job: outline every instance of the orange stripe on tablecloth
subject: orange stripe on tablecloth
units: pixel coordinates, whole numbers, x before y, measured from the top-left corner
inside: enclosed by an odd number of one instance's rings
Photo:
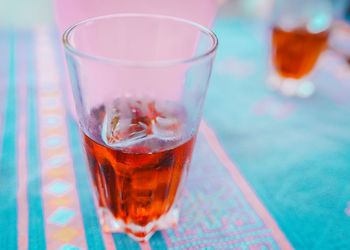
[[[41,95],[45,95],[47,97],[56,97],[61,95],[61,93],[60,89],[55,89],[51,90],[40,90],[39,93]]]
[[[43,150],[44,157],[49,158],[56,156],[58,156],[64,154],[65,150],[65,148],[61,147],[57,147],[59,148],[47,148]],[[48,136],[50,135],[49,133]]]
[[[41,50],[37,56],[41,58],[37,65],[39,84],[40,87],[38,92],[40,105],[41,140],[54,136],[63,139],[61,144],[51,147],[47,146],[41,148],[43,169],[43,182],[44,188],[56,181],[65,181],[71,183],[71,188],[67,193],[60,197],[55,197],[44,191],[43,196],[45,211],[45,216],[48,248],[62,246],[62,243],[66,242],[72,245],[83,249],[87,249],[84,229],[83,218],[82,218],[78,194],[76,188],[76,182],[73,163],[68,140],[68,136],[66,116],[60,84],[61,84],[57,68],[57,62],[52,44],[52,39],[47,29],[43,28],[37,30],[37,40]],[[58,208],[67,208],[76,210],[79,214],[66,226],[58,226],[48,222],[50,215]],[[106,249],[115,250],[114,240],[111,235],[103,233],[102,235]],[[51,160],[60,156],[64,157],[60,164],[53,169]],[[67,227],[70,231],[79,230],[80,233],[75,234],[73,238],[67,238]],[[49,117],[59,118],[56,124],[46,123]],[[48,101],[52,101],[50,105],[47,105]]]
[[[235,164],[231,161],[229,157],[220,143],[214,131],[207,124],[203,119],[200,125],[200,130],[204,135],[210,146],[211,146],[218,158],[222,163],[230,172],[233,179],[240,189],[244,195],[246,199],[265,224],[271,231],[273,237],[280,248],[284,250],[294,249],[281,230],[276,222],[271,215],[264,206],[238,169]]]
[[[51,34],[47,28],[43,27],[36,30],[35,37],[36,66],[37,84],[37,90],[39,114],[38,124],[39,128],[39,140],[41,161],[42,191],[44,214],[46,243],[48,249],[58,249],[62,247],[66,244],[83,249],[87,249],[84,231],[84,227],[80,210],[79,198],[75,189],[75,178],[68,144],[67,133],[62,122],[65,118],[64,108],[63,104],[60,84],[55,57],[55,52],[53,47]],[[70,220],[65,222],[61,220],[63,215],[54,217],[62,211],[71,215]],[[54,138],[60,142],[47,143],[50,139]],[[61,190],[53,188],[56,184],[61,185]],[[49,106],[48,101],[52,101]],[[66,189],[62,191],[62,186]]]
[[[62,126],[59,126],[55,127],[49,127],[43,130],[42,132],[44,136],[55,135],[62,135],[63,133],[63,128]],[[42,113],[42,115],[45,115],[45,113]]]
[[[62,115],[63,111],[61,108],[42,108],[40,112],[46,115]]]

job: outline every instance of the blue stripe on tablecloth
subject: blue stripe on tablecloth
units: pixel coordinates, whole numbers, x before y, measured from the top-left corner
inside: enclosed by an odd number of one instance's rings
[[[7,63],[1,63],[0,66],[0,153],[1,153],[2,145],[2,138],[3,132],[4,118],[6,105],[7,97],[7,89],[9,74],[9,64]],[[5,31],[1,31],[0,34],[0,53],[2,62],[8,62],[10,57],[10,40],[9,33]]]
[[[43,210],[43,202],[41,194],[41,175],[38,142],[38,111],[35,80],[34,57],[34,50],[33,35],[28,35],[25,39],[28,53],[28,60],[27,60],[29,68],[28,90],[29,100],[28,111],[29,115],[28,120],[28,128],[27,159],[28,163],[27,168],[28,177],[27,186],[28,212],[28,249],[45,249],[46,244],[45,231],[45,226]]]
[[[16,103],[15,70],[15,56],[14,47],[15,39],[14,34],[11,34],[10,50],[8,90],[8,97],[6,106],[3,130],[2,152],[0,162],[0,233],[0,249],[17,249],[17,170],[16,147],[16,131],[17,127],[16,120],[16,110],[17,106]]]
[[[98,218],[97,216],[89,182],[89,176],[85,164],[84,157],[81,146],[80,141],[79,133],[76,125],[74,121],[67,117],[67,119],[71,149],[73,160],[76,182],[77,191],[79,196],[81,212],[83,219],[84,226],[87,245],[89,249],[105,249]]]
[[[113,237],[117,250],[120,249],[140,249],[140,247],[139,243],[138,243],[125,234],[123,233],[113,233]]]
[[[150,245],[153,250],[156,250],[167,249],[167,245],[160,231],[158,231],[152,236],[149,242]]]

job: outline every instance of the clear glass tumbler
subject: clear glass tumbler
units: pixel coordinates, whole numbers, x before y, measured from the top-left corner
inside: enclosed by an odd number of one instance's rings
[[[187,175],[214,59],[218,43],[217,39],[213,32],[196,23],[175,17],[141,14],[118,14],[88,19],[73,26],[64,33],[63,40],[82,137],[89,168],[98,200],[100,220],[104,230],[112,232],[124,232],[137,241],[148,240],[156,230],[164,229],[176,224],[179,216],[177,203]]]
[[[309,76],[315,66],[319,57],[323,50],[327,48],[327,43],[330,31],[329,30],[331,25],[333,13],[332,0],[276,0],[272,19],[270,50],[271,57],[270,70],[268,80],[269,85],[287,96],[292,96],[307,97],[313,94],[315,87]]]

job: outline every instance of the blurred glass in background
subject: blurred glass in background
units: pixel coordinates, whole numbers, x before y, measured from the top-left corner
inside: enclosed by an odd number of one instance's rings
[[[331,31],[334,18],[342,16],[345,1],[319,0],[276,0],[274,6],[270,27],[271,31],[270,39],[269,43],[270,47],[270,65],[267,82],[269,86],[287,96],[309,97],[315,92],[315,86],[311,74],[322,52],[328,48],[328,40],[331,35]]]
[[[331,0],[296,0],[292,1],[286,0],[276,0],[272,17],[271,28],[270,54],[272,67],[270,69],[268,83],[283,94],[287,96],[292,96],[309,97],[314,91],[314,85],[311,80],[307,79],[309,74],[314,67],[322,51],[326,48],[333,17],[333,8]]]

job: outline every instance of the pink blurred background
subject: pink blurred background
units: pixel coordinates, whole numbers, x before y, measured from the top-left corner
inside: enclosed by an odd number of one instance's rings
[[[215,16],[220,5],[224,1],[214,0],[160,0],[149,0],[147,1],[141,0],[76,0],[54,0],[54,8],[60,35],[70,26],[78,22],[91,17],[119,13],[141,13],[166,15],[184,18],[198,23],[206,27],[210,28],[214,22]],[[64,81],[67,82],[66,88],[68,96],[68,108],[73,116],[75,116],[75,111],[72,93],[69,81]],[[169,30],[169,36],[174,36],[173,31]],[[167,79],[158,79],[159,83]],[[165,40],[168,37],[164,36]],[[194,39],[189,36],[189,39]],[[68,78],[67,73],[65,78]]]

